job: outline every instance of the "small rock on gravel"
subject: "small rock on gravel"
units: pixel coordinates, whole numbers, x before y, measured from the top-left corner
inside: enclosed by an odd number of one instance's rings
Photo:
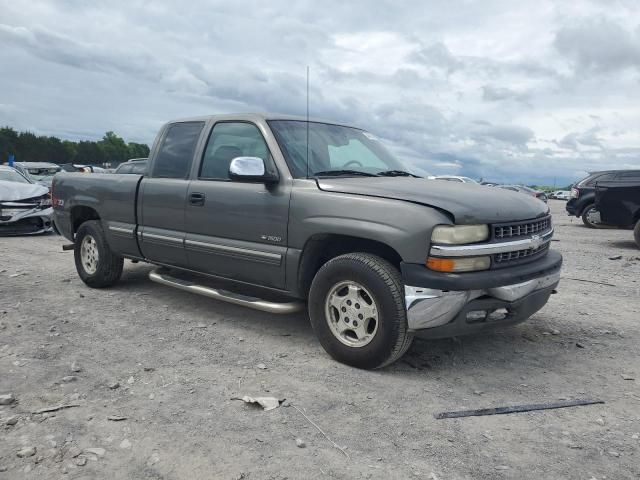
[[[73,447],[70,447],[67,453],[71,458],[75,458],[79,456],[82,452],[82,451],[79,447],[75,446],[71,446]]]
[[[106,452],[104,448],[96,447],[90,447],[92,448],[88,448],[84,449],[84,452],[87,453],[93,454],[99,457],[103,457]]]
[[[114,421],[123,421],[127,419],[128,418],[124,416],[114,415],[109,415],[107,418],[107,420]]]
[[[122,449],[127,449],[131,448],[132,444],[131,443],[128,439],[124,439],[120,444],[119,447]]]
[[[15,398],[13,394],[9,393],[10,394],[1,394],[0,397],[0,405],[9,405],[15,402]]]
[[[584,345],[578,342],[576,342],[575,345],[578,348],[584,349],[585,347]]]
[[[75,464],[78,466],[85,466],[87,463],[87,458],[85,457],[80,457],[76,459]]]
[[[118,389],[120,386],[119,382],[112,382],[108,387],[113,390]]]
[[[609,257],[609,260],[618,260],[622,259],[622,255],[617,255]]]
[[[71,365],[71,371],[77,373],[82,371],[82,369],[80,365],[76,362],[74,361]]]
[[[260,363],[256,365],[256,368],[264,370],[268,368],[267,367],[264,363]]]
[[[298,438],[296,440],[296,446],[299,448],[306,448],[306,444],[302,439]]]
[[[18,415],[14,415],[9,417],[5,420],[5,424],[9,426],[12,426],[17,424],[19,420],[19,416]]]
[[[62,381],[65,383],[76,382],[78,377],[73,375],[69,375],[64,377],[63,376]]]
[[[611,450],[607,452],[609,455],[617,458],[620,457],[620,453],[616,451]]]
[[[127,384],[131,385],[135,383],[135,380],[133,376],[130,376],[127,381]]]
[[[17,455],[18,457],[23,458],[34,456],[36,452],[36,447],[30,446],[28,447],[24,447],[17,451]]]
[[[634,376],[633,376],[629,374],[624,374],[624,372],[621,376],[623,380],[627,380],[631,381],[635,380]]]

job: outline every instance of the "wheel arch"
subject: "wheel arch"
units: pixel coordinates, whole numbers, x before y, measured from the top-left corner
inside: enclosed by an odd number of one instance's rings
[[[89,220],[101,220],[99,214],[94,208],[82,205],[73,206],[70,213],[71,217],[72,232],[74,236],[81,224]]]
[[[314,234],[307,240],[303,248],[298,268],[297,283],[298,292],[301,296],[306,297],[316,273],[326,262],[338,256],[348,253],[360,252],[374,254],[388,261],[399,270],[402,257],[394,248],[383,242],[363,237],[331,233]]]

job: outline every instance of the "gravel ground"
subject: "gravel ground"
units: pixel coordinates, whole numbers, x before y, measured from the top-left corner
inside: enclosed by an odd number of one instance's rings
[[[286,479],[344,478],[349,479],[502,479],[605,479],[640,478],[640,301],[639,288],[640,256],[629,231],[585,229],[579,220],[564,216],[564,202],[550,201],[556,224],[555,247],[565,255],[564,279],[547,306],[526,323],[488,335],[433,341],[416,341],[402,361],[381,371],[360,371],[332,361],[316,342],[306,315],[277,316],[240,308],[151,283],[146,277],[151,266],[126,262],[124,278],[115,288],[93,291],[76,276],[72,252],[61,252],[62,237],[0,238],[0,394],[13,394],[16,402],[0,407],[0,478]],[[601,398],[606,404],[508,415],[435,420],[435,412],[552,401],[575,398]],[[276,410],[264,411],[232,398],[245,395],[271,395],[288,400]],[[54,412],[34,413],[41,408],[64,404],[75,406]]]

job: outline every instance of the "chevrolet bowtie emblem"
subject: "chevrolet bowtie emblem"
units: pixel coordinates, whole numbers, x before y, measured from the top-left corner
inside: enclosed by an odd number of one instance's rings
[[[540,247],[541,246],[543,242],[542,239],[540,235],[532,235],[531,239],[532,247],[532,248],[536,249]]]

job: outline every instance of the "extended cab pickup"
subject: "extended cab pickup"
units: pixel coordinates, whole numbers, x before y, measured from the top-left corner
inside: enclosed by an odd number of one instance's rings
[[[312,325],[324,349],[337,360],[362,368],[378,368],[397,360],[408,348],[415,333],[432,338],[458,335],[521,322],[544,306],[560,280],[561,254],[549,248],[554,227],[547,205],[537,199],[514,192],[479,185],[428,180],[414,176],[369,133],[356,128],[289,117],[247,114],[191,118],[167,123],[153,142],[146,175],[105,175],[57,174],[53,184],[54,220],[59,231],[73,243],[77,273],[87,285],[98,288],[113,285],[121,276],[124,258],[148,262],[159,266],[149,274],[152,281],[269,312],[288,313],[307,307]]]

